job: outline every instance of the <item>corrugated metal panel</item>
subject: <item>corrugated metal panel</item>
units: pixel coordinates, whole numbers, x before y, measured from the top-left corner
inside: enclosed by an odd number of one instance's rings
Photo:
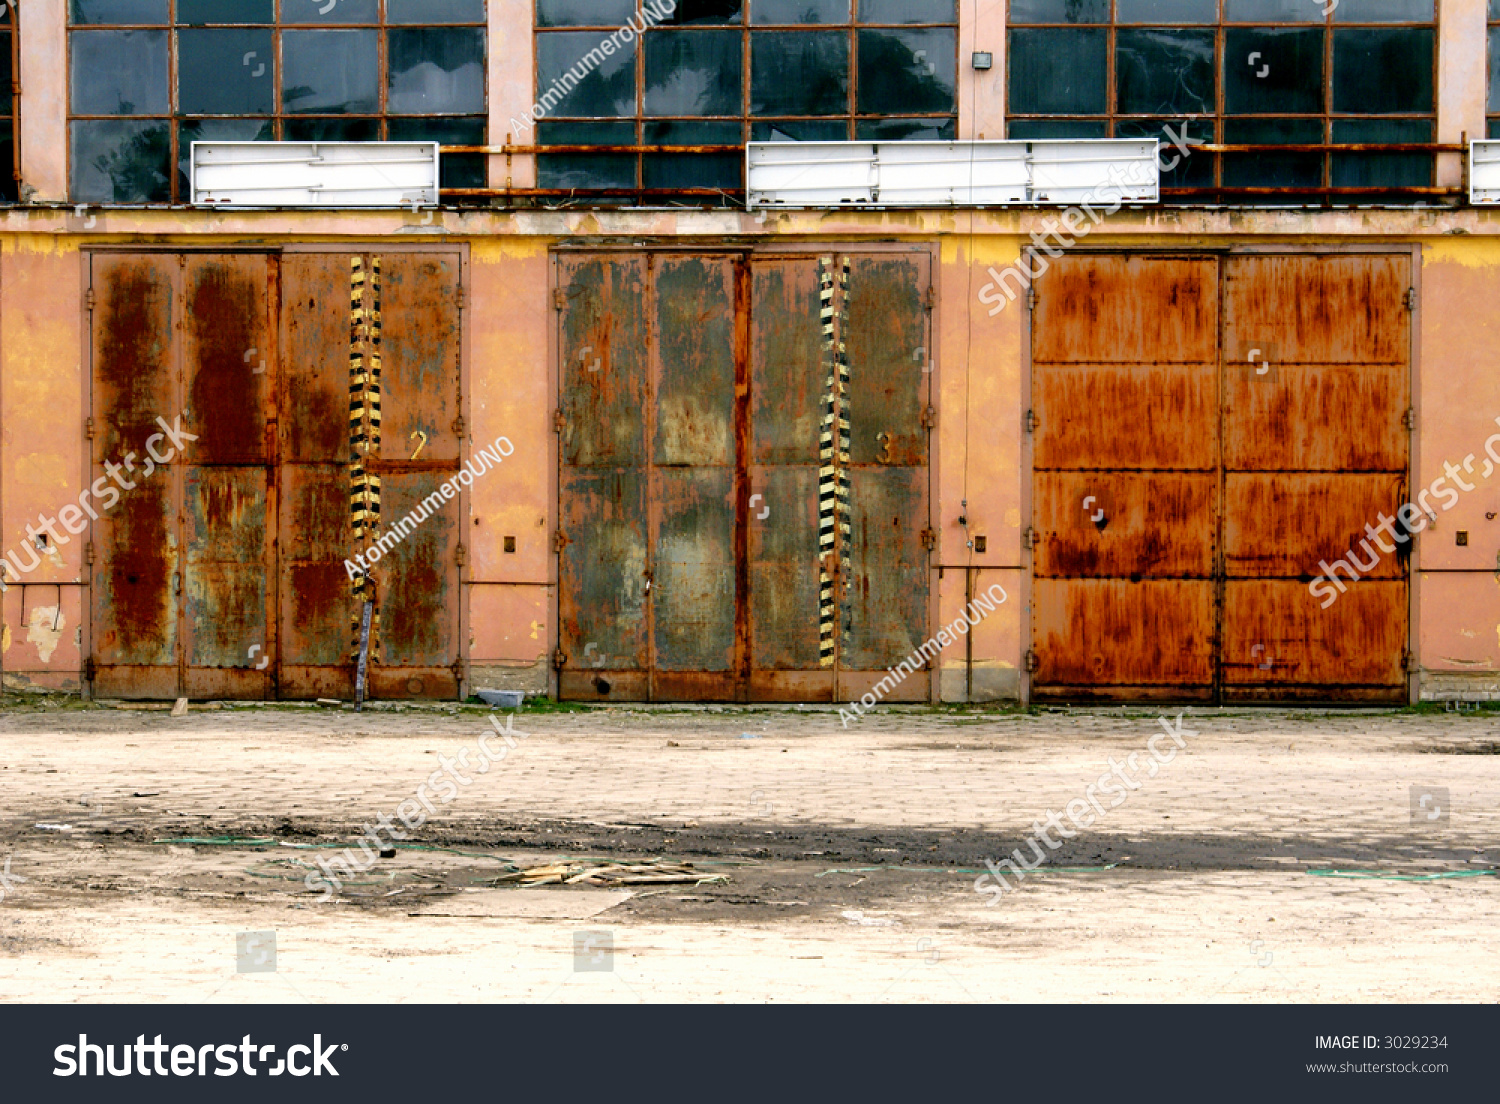
[[[775,205],[814,207],[865,205],[884,207],[990,206],[1017,204],[1072,204],[1155,203],[1160,198],[1156,140],[1082,140],[922,142],[784,142],[750,143],[747,148],[748,201],[751,207]]]

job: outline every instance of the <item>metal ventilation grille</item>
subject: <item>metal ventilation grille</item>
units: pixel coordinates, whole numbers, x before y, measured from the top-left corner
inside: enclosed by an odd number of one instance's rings
[[[1145,203],[1159,202],[1159,174],[1155,139],[1054,141],[751,143],[747,148],[749,206],[779,205],[828,208],[842,206],[915,207]]]
[[[245,207],[389,207],[433,205],[438,201],[439,150],[438,143],[356,142],[239,142],[193,143],[192,148],[192,201],[194,205]]]

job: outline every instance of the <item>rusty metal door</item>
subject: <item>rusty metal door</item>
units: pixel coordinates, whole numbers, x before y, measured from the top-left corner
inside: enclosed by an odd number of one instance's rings
[[[823,700],[864,692],[926,638],[928,455],[928,258],[918,253],[887,256],[567,255],[558,260],[560,327],[560,686],[563,697],[591,700]],[[925,700],[927,681],[913,678],[887,698]]]
[[[1037,700],[1401,700],[1407,623],[1405,558],[1393,555],[1325,612],[1308,591],[1321,559],[1340,556],[1364,524],[1404,502],[1409,325],[1403,303],[1408,260],[1394,256],[1138,256],[1077,254],[1058,259],[1037,281],[1033,324],[1033,514],[1032,687]]]

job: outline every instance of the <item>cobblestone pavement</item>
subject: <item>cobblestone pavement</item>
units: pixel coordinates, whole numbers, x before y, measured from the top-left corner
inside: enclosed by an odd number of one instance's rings
[[[326,902],[304,884],[311,858],[332,855],[381,812],[393,817],[441,762],[474,760],[487,717],[450,708],[354,713],[285,707],[167,712],[105,709],[0,712],[0,999],[24,1001],[442,1001],[553,1000],[1233,1001],[1493,1000],[1500,991],[1494,908],[1500,901],[1500,725],[1494,715],[1187,710],[1184,748],[1151,777],[1146,742],[1162,728],[1154,711],[1010,713],[882,710],[846,730],[834,711],[787,709],[622,709],[517,715],[515,749],[461,786],[399,850]],[[991,907],[974,880],[1034,833],[1033,825],[1134,753],[1137,788]],[[693,861],[715,884],[527,890],[493,888],[496,873],[569,855]],[[275,970],[239,971],[237,934],[275,931]]]

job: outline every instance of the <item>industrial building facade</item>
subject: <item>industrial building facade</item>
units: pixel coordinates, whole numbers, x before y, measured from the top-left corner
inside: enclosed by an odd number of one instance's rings
[[[589,701],[1326,701],[1391,702],[1500,693],[1500,384],[1488,355],[1500,289],[1500,219],[1468,198],[1469,149],[1500,119],[1500,9],[1462,0],[678,0],[26,0],[0,14],[11,96],[0,148],[0,674],[6,688],[80,691],[104,698],[298,699],[349,696],[363,602],[374,600],[369,692],[376,698],[455,698],[487,686]],[[746,208],[746,142],[1137,138],[1161,138],[1161,203],[1094,208]],[[439,207],[232,209],[191,205],[192,142],[441,142]],[[920,649],[968,610],[973,624],[927,657]]]

